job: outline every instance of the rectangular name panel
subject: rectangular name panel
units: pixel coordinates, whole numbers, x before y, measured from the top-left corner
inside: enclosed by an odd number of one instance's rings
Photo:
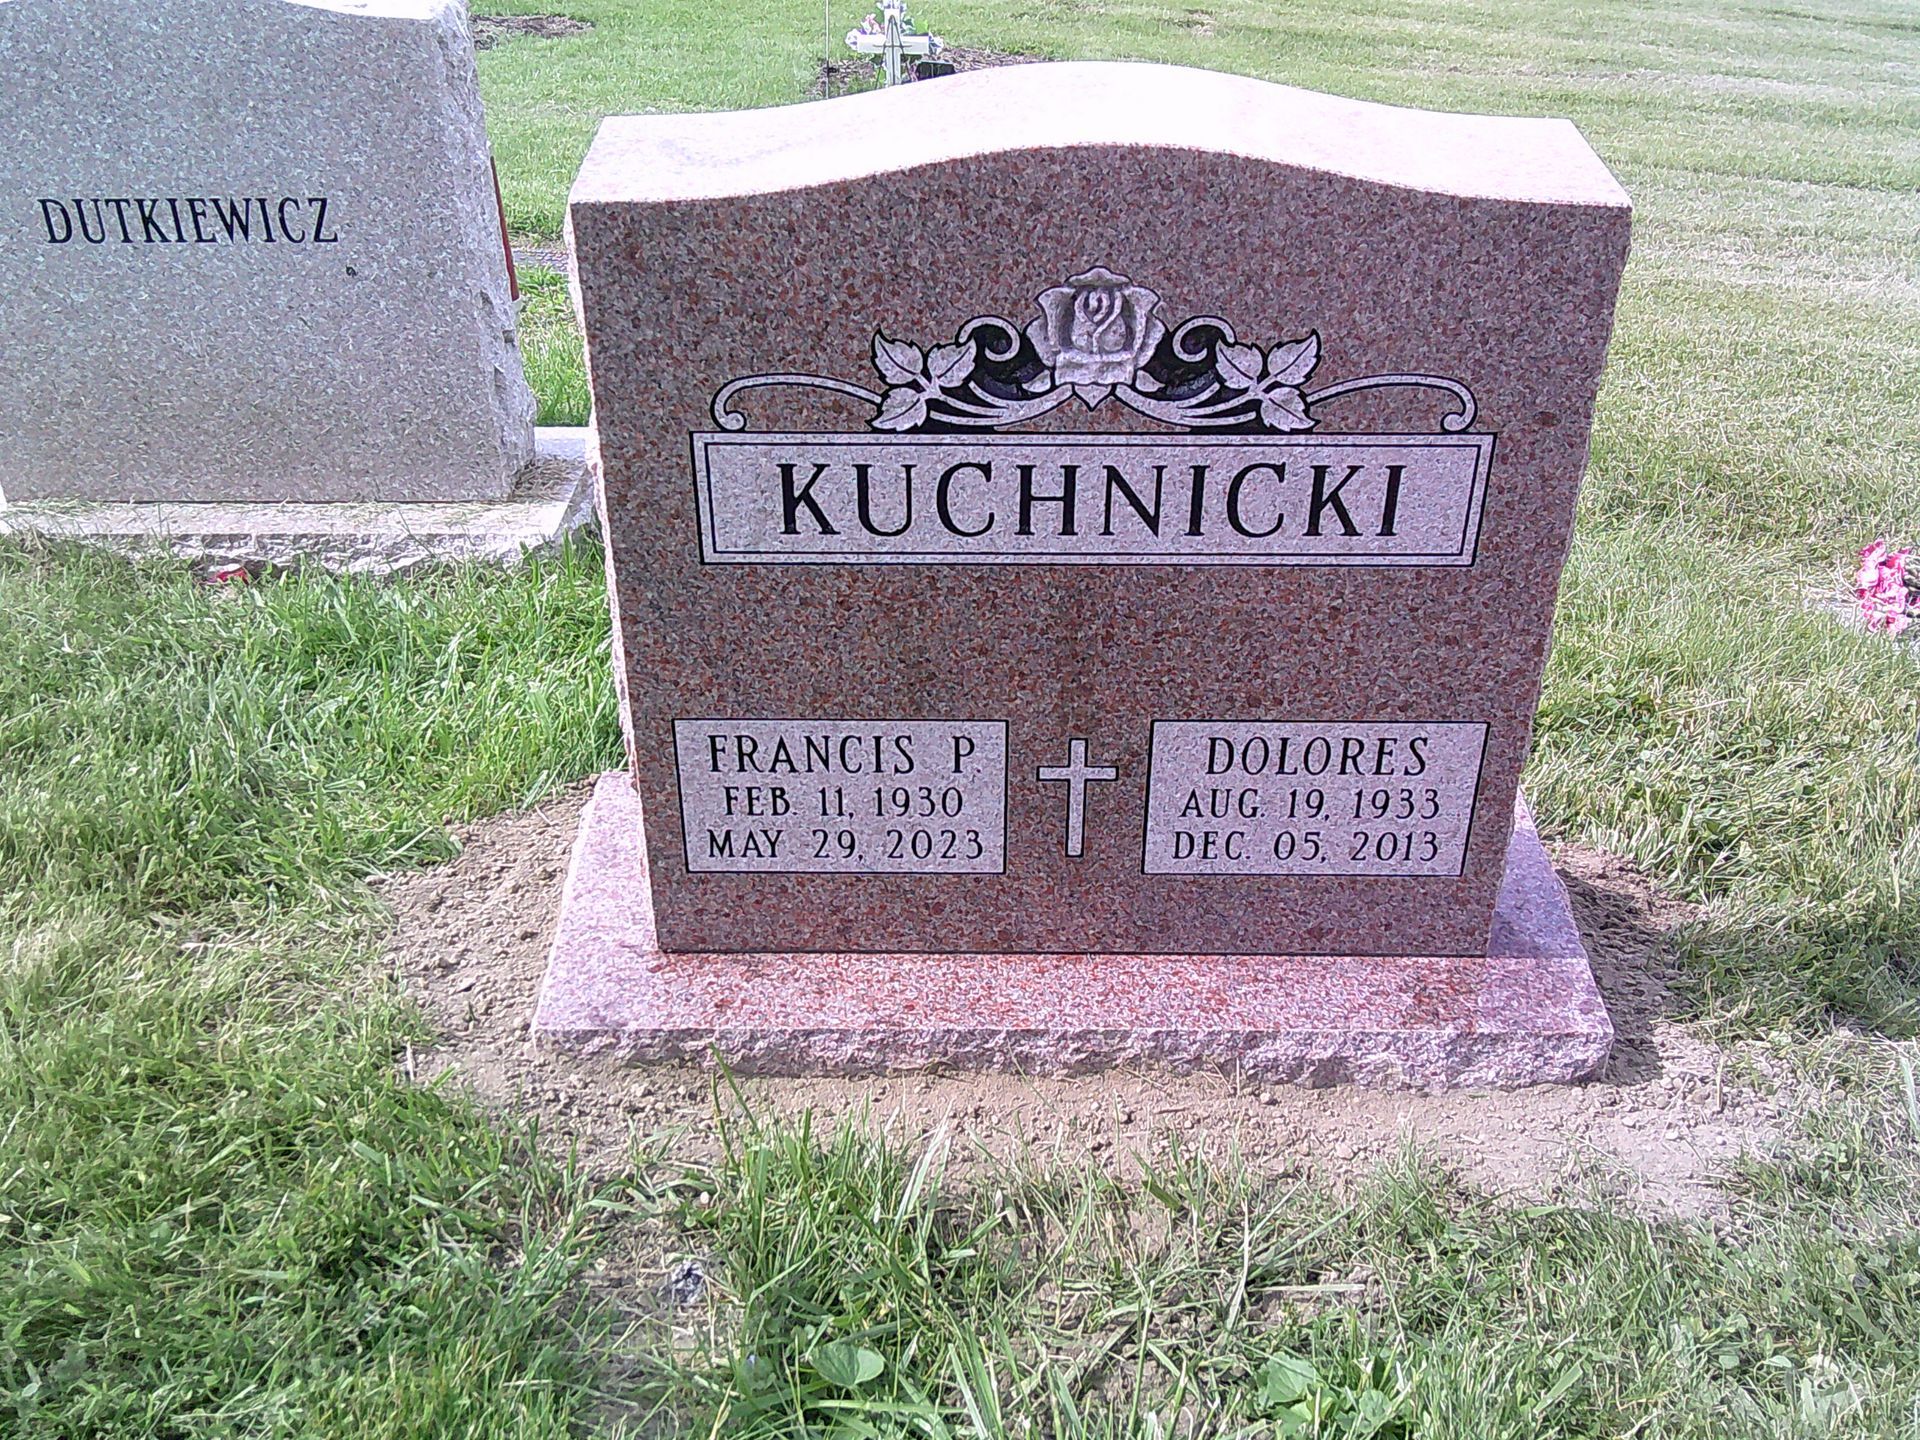
[[[674,733],[686,865],[692,873],[995,874],[1004,872],[1007,727],[1003,721],[934,720],[676,719]]]
[[[1143,869],[1149,875],[1458,876],[1462,873],[1488,727],[1482,723],[1157,721],[1153,724]]]
[[[1494,437],[1486,434],[1373,435],[941,435],[712,433],[692,435],[703,560],[713,564],[1144,564],[1464,566],[1473,562]]]

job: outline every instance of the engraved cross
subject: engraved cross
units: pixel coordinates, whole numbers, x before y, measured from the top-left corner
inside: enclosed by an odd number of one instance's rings
[[[1066,766],[1040,766],[1037,771],[1037,779],[1043,782],[1065,782],[1068,786],[1068,802],[1065,853],[1070,859],[1083,855],[1086,786],[1090,782],[1106,782],[1118,780],[1118,768],[1108,765],[1088,765],[1087,760],[1087,741],[1075,738],[1070,740],[1068,762]]]

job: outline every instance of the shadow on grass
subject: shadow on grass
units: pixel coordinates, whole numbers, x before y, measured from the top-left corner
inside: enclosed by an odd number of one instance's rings
[[[1615,1044],[1599,1083],[1631,1086],[1659,1076],[1662,1068],[1654,1027],[1675,1013],[1673,926],[1691,918],[1691,908],[1667,899],[1629,867],[1602,857],[1584,857],[1580,866],[1563,863],[1559,869],[1604,1002],[1615,1029]]]

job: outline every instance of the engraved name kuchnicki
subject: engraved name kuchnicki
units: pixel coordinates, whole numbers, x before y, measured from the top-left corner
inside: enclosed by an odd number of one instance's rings
[[[1429,374],[1371,375],[1310,388],[1322,352],[1318,333],[1263,346],[1241,342],[1228,320],[1199,315],[1169,326],[1156,291],[1098,267],[1042,292],[1028,325],[986,315],[964,323],[952,342],[928,347],[875,332],[870,350],[883,390],[826,376],[792,373],[744,376],[722,387],[712,403],[717,431],[693,435],[704,556],[711,561],[775,563],[1140,563],[1177,559],[1199,563],[1470,563],[1493,436],[1469,431],[1477,407],[1463,382]],[[745,391],[796,386],[835,393],[874,407],[865,433],[752,433],[734,403]],[[1318,408],[1356,392],[1397,387],[1439,390],[1454,402],[1434,433],[1381,435],[1320,432]],[[1112,405],[1145,417],[1174,433],[1016,431],[1073,400],[1093,412]]]

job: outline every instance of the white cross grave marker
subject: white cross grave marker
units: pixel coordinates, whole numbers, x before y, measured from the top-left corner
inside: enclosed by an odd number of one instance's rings
[[[897,85],[909,78],[904,62],[909,58],[930,58],[940,53],[944,45],[939,37],[915,31],[906,10],[905,0],[883,0],[878,17],[869,15],[860,27],[848,32],[845,43],[857,53],[878,58],[881,62],[885,86]]]

